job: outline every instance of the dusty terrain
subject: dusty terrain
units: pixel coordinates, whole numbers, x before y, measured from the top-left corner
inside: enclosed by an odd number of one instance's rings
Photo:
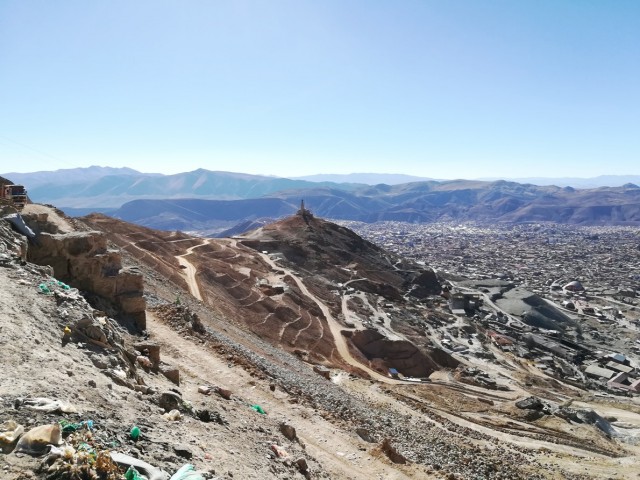
[[[97,216],[81,221],[54,220],[76,230],[101,229],[123,252],[123,264],[136,266],[144,275],[147,306],[147,332],[137,332],[93,309],[76,290],[52,285],[53,295],[40,294],[38,286],[52,277],[50,269],[23,262],[17,254],[22,239],[4,225],[0,231],[3,259],[0,269],[0,322],[4,369],[0,372],[1,421],[15,420],[27,429],[64,420],[76,423],[88,419],[95,421],[92,433],[83,428],[65,438],[79,453],[83,441],[98,453],[117,451],[145,461],[171,474],[189,461],[208,478],[359,478],[363,479],[452,478],[633,478],[640,451],[635,443],[640,427],[640,406],[625,398],[599,398],[546,377],[540,370],[494,348],[495,360],[474,358],[472,363],[441,354],[433,340],[418,331],[420,317],[441,315],[438,301],[426,295],[421,299],[407,297],[404,268],[392,260],[389,271],[362,275],[375,264],[360,259],[326,269],[327,252],[320,262],[300,263],[285,254],[286,229],[280,227],[278,249],[252,249],[243,242],[275,241],[274,236],[257,233],[246,239],[200,239],[173,232],[158,232]],[[399,362],[401,357],[369,357],[349,338],[373,325],[398,345],[417,344],[433,363],[427,384],[387,376],[386,368]],[[594,425],[516,407],[515,402],[534,395],[551,404],[595,411],[615,424],[616,435],[608,435]],[[71,478],[42,466],[44,457],[15,453],[0,455],[2,478]],[[161,361],[180,369],[179,386],[143,362],[146,354],[133,346],[147,342],[159,344]],[[77,413],[45,413],[27,408],[29,398],[54,398],[75,406]],[[100,346],[81,337],[85,317],[103,331],[108,342]],[[505,389],[487,388],[462,372],[467,367],[482,369]],[[313,371],[317,363],[328,367],[329,379]],[[174,408],[180,412],[180,420],[169,420],[162,416]],[[135,424],[143,433],[135,442],[128,433]],[[211,386],[211,394],[198,393],[199,386]],[[251,405],[260,405],[267,414],[257,413]],[[368,278],[360,290],[357,279]],[[295,428],[294,437],[282,423]],[[71,324],[70,336],[63,331]]]

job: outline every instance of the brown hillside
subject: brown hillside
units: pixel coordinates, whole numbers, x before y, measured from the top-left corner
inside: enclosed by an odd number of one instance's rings
[[[353,276],[339,287],[331,277],[341,266],[336,253],[317,252],[332,265],[295,264],[276,248],[267,254],[241,244],[270,234],[258,231],[244,239],[211,240],[143,229],[101,216],[74,221],[43,205],[25,215],[30,228],[49,233],[37,249],[5,221],[0,221],[0,326],[4,368],[0,369],[0,478],[10,480],[58,480],[95,479],[122,480],[127,464],[116,466],[112,461],[145,462],[155,471],[143,470],[148,478],[167,480],[182,464],[192,463],[205,479],[390,479],[429,478],[547,479],[628,478],[629,466],[638,463],[639,448],[634,441],[640,422],[637,405],[621,398],[599,399],[551,377],[479,335],[472,342],[482,356],[449,354],[437,347],[443,342],[444,322],[466,334],[480,327],[448,313],[441,297],[414,298],[405,291],[398,301],[364,289],[381,280],[361,281],[370,249],[365,245],[344,268]],[[303,251],[322,234],[332,248],[355,237],[319,220],[306,231],[307,238],[277,225],[279,248],[287,251],[287,236]],[[145,307],[146,329],[131,329],[120,312],[108,306]],[[388,278],[402,277],[412,267],[380,251],[391,271]],[[25,440],[46,428],[53,433],[65,426],[73,429],[31,445]],[[68,275],[70,287],[56,279],[58,270]],[[142,432],[136,441],[129,432],[135,424]],[[386,369],[397,368],[400,378],[391,378]],[[36,265],[28,260],[51,261],[54,265]],[[423,382],[406,376],[429,374]],[[136,291],[121,290],[133,281]],[[399,282],[389,287],[401,291]]]

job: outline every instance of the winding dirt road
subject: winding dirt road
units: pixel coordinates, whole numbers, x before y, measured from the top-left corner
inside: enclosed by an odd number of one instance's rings
[[[188,285],[191,295],[202,302],[203,300],[196,278],[197,270],[194,265],[185,258],[192,253],[194,249],[209,244],[210,240],[205,238],[202,243],[194,246],[187,249],[186,253],[175,256],[181,266],[184,267],[183,275]]]
[[[308,297],[315,302],[325,316],[328,325],[334,339],[335,346],[338,352],[345,362],[357,368],[365,371],[374,379],[384,383],[402,384],[409,383],[387,377],[356,360],[351,354],[349,350],[345,339],[341,332],[343,328],[332,315],[329,308],[315,295],[309,291],[300,278],[290,270],[277,264],[266,254],[258,252],[263,259],[268,264],[275,270],[282,270],[293,279],[300,290]]]

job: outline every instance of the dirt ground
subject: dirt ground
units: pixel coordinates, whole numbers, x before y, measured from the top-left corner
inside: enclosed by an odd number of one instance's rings
[[[78,446],[84,441],[97,451],[116,451],[145,461],[173,474],[182,464],[191,463],[207,478],[273,479],[409,479],[409,478],[640,478],[632,466],[640,463],[640,409],[626,398],[604,403],[591,395],[566,386],[556,390],[540,372],[532,372],[507,355],[488,366],[483,359],[471,365],[488,371],[509,388],[506,390],[489,389],[456,381],[453,371],[444,369],[432,375],[428,384],[363,378],[347,368],[331,367],[329,380],[314,372],[314,364],[249,331],[244,324],[222,316],[216,303],[228,301],[203,288],[203,266],[197,256],[214,253],[230,262],[245,256],[234,268],[257,284],[251,265],[264,270],[267,263],[272,283],[289,275],[307,299],[330,318],[333,310],[304,285],[307,279],[293,269],[260,255],[255,259],[231,241],[133,236],[124,263],[135,264],[146,277],[147,337],[127,331],[116,322],[106,322],[124,342],[109,349],[65,337],[64,329],[71,317],[103,318],[80,298],[63,304],[59,295],[42,295],[37,286],[48,279],[48,270],[13,259],[0,266],[0,344],[4,368],[0,369],[0,423],[14,420],[27,429],[56,422],[94,420],[94,429],[88,439],[86,430],[64,437],[68,444]],[[572,401],[575,408],[592,409],[610,420],[620,436],[608,437],[592,425],[574,423],[549,415],[530,421],[514,402],[534,393],[549,401]],[[46,478],[42,457],[17,453],[0,454],[0,478]],[[135,342],[157,342],[162,363],[180,369],[179,386],[157,372],[136,364]],[[76,413],[49,413],[28,409],[26,400],[41,397],[56,399],[72,405]],[[171,422],[162,395],[178,396],[181,419]],[[357,359],[333,345],[344,364],[364,369]],[[195,314],[206,330],[200,334],[184,319]],[[527,388],[524,376],[542,375],[540,384]],[[138,442],[130,438],[130,427],[137,425],[143,432]],[[129,372],[125,382],[115,379],[113,371]],[[295,437],[286,437],[282,424],[295,428]],[[211,394],[199,393],[199,386],[211,386]],[[260,414],[251,407],[258,404],[267,414]],[[341,334],[336,320],[333,337]]]

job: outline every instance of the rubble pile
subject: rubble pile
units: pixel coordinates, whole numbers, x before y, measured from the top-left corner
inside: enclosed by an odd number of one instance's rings
[[[197,313],[193,311],[187,306],[178,302],[173,302],[175,303],[159,305],[151,309],[159,318],[168,323],[177,331],[181,333],[199,334],[203,334],[207,331]]]

